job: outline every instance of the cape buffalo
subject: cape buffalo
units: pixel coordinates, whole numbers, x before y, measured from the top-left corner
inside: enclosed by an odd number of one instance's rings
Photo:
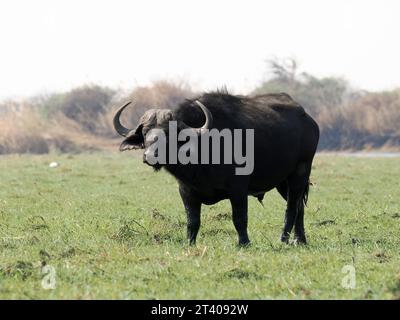
[[[180,194],[187,214],[187,234],[190,244],[195,244],[200,224],[201,204],[214,204],[224,199],[229,199],[232,207],[232,219],[238,234],[239,247],[250,243],[247,231],[248,219],[248,195],[255,196],[261,202],[265,193],[275,188],[287,202],[287,206],[281,240],[286,243],[294,226],[294,240],[298,243],[306,244],[304,225],[304,206],[308,199],[309,178],[319,138],[319,128],[316,122],[306,113],[304,109],[287,94],[283,93],[259,95],[251,97],[247,96],[232,95],[225,91],[218,91],[204,94],[192,100],[187,100],[173,109],[151,109],[144,113],[135,129],[127,129],[121,124],[119,119],[122,111],[127,107],[128,103],[121,107],[114,116],[114,126],[116,131],[125,138],[120,147],[121,151],[131,149],[145,149],[143,161],[158,170],[163,167],[178,180]],[[152,129],[161,129],[168,138],[170,121],[176,121],[178,131],[189,127],[199,136],[208,129],[254,129],[254,168],[249,175],[236,175],[235,169],[241,166],[234,161],[230,163],[186,164],[167,162],[163,164],[151,164],[148,159],[154,140],[148,140],[147,136]],[[184,143],[178,140],[177,153]],[[249,141],[243,140],[238,143],[246,146]],[[199,146],[198,155],[203,152]]]

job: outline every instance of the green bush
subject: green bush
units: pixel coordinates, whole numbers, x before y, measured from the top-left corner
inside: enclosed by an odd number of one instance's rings
[[[115,91],[108,88],[95,85],[90,85],[76,88],[66,93],[56,94],[50,96],[42,102],[42,106],[43,114],[51,118],[56,113],[60,112],[70,119],[71,119],[80,124],[81,128],[91,133],[98,133],[102,129],[99,123],[99,117],[107,112],[110,104],[115,94]]]

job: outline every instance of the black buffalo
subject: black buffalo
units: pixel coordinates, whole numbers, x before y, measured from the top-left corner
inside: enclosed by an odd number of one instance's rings
[[[205,93],[193,100],[186,100],[174,109],[150,109],[142,116],[137,127],[131,130],[122,126],[119,119],[122,111],[129,103],[119,109],[114,118],[114,127],[119,134],[126,137],[119,150],[135,149],[140,148],[145,149],[144,163],[151,143],[146,142],[146,135],[152,128],[161,128],[168,136],[168,123],[172,120],[177,121],[179,130],[190,127],[195,128],[198,135],[202,134],[202,129],[254,129],[254,171],[248,175],[236,175],[234,170],[238,165],[234,164],[157,164],[153,166],[158,170],[163,167],[176,178],[179,184],[179,190],[187,215],[187,235],[191,244],[195,243],[200,224],[201,204],[210,205],[229,198],[232,208],[232,219],[238,234],[239,245],[246,245],[250,243],[247,231],[248,219],[248,195],[256,196],[261,202],[265,193],[275,188],[287,202],[283,231],[281,237],[282,242],[288,242],[290,234],[294,226],[294,240],[298,243],[307,243],[304,228],[304,206],[307,202],[310,173],[319,138],[319,128],[317,124],[298,103],[285,93],[260,95],[252,97],[232,95],[226,92]],[[241,143],[246,144],[245,140]]]

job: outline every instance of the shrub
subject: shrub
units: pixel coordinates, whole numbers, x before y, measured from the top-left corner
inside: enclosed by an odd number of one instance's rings
[[[318,119],[321,129],[321,136],[320,147],[324,149],[354,149],[391,148],[400,146],[400,128],[398,124],[400,123],[400,89],[391,91],[375,93],[368,93],[345,105],[328,112],[321,113]]]
[[[66,93],[52,95],[42,101],[42,111],[44,115],[51,118],[51,117],[60,112],[70,119],[80,124],[81,128],[91,133],[99,133],[102,129],[101,122],[99,125],[99,117],[107,112],[109,104],[110,104],[115,94],[115,91],[104,87],[94,85],[78,87]]]

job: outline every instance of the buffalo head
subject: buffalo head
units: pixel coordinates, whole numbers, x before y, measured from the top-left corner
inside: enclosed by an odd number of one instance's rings
[[[143,114],[139,121],[138,125],[133,129],[129,129],[123,126],[120,121],[120,116],[123,111],[131,102],[124,104],[116,113],[113,120],[114,128],[120,135],[125,137],[125,139],[120,146],[120,151],[135,149],[145,149],[143,157],[144,162],[155,167],[155,169],[159,169],[160,165],[152,165],[147,160],[151,152],[154,152],[150,146],[156,141],[152,134],[152,130],[155,129],[163,130],[166,136],[168,135],[169,121],[176,121],[178,130],[187,129],[192,129],[199,135],[203,129],[211,129],[213,120],[211,112],[200,101],[196,100],[195,102],[201,109],[205,116],[205,122],[203,126],[199,128],[193,128],[189,126],[181,119],[177,119],[174,113],[171,109],[150,109]]]

